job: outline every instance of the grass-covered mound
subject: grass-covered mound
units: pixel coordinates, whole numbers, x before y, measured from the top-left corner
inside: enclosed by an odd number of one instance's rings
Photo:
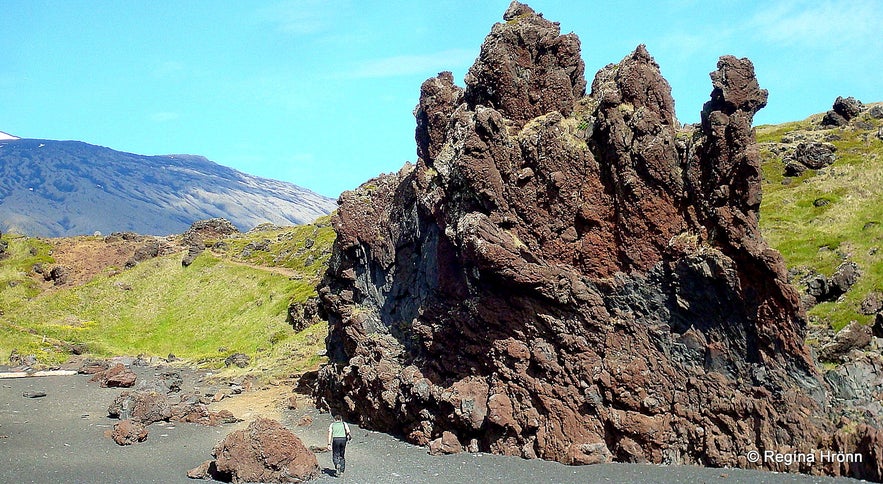
[[[803,121],[757,127],[757,136],[764,162],[764,188],[761,212],[761,228],[768,241],[781,252],[795,276],[794,282],[802,292],[805,288],[800,283],[800,276],[813,271],[830,277],[842,262],[851,261],[857,264],[862,274],[857,283],[835,301],[822,302],[808,310],[811,322],[828,325],[838,330],[852,321],[869,324],[875,316],[860,312],[861,303],[871,292],[883,290],[883,198],[883,142],[878,135],[883,119],[874,118],[867,110],[845,127],[822,127],[822,114],[812,116]],[[809,169],[797,176],[785,177],[785,160],[799,142],[818,142],[831,143],[836,147],[834,164],[818,170]]]
[[[59,363],[75,353],[104,357],[123,355],[165,356],[171,355],[208,366],[221,367],[227,355],[243,353],[253,358],[249,370],[266,374],[301,371],[318,365],[327,327],[319,323],[296,333],[286,321],[289,306],[315,295],[315,285],[324,269],[334,236],[326,218],[315,224],[230,235],[222,240],[206,241],[209,247],[187,268],[180,264],[185,248],[145,260],[128,268],[111,260],[87,280],[54,286],[34,270],[45,271],[57,263],[56,251],[77,247],[76,265],[88,266],[97,252],[85,248],[105,244],[102,237],[80,237],[73,239],[39,239],[3,234],[8,243],[7,256],[0,263],[0,356],[4,360],[14,352],[21,355],[35,354],[41,363]]]

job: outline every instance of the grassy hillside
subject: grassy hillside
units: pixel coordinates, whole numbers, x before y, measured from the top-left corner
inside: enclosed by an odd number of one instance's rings
[[[836,301],[819,303],[809,311],[810,321],[839,329],[853,320],[868,324],[874,316],[861,314],[859,308],[862,301],[870,292],[883,290],[883,205],[883,141],[876,134],[883,120],[872,118],[866,111],[846,127],[821,128],[821,115],[815,115],[802,121],[779,125],[758,127],[757,135],[764,161],[764,196],[761,211],[761,228],[768,241],[781,252],[790,268],[799,274],[814,271],[830,277],[840,263],[848,260],[857,263],[863,275],[857,284]],[[820,170],[809,170],[796,177],[784,177],[784,158],[801,141],[829,142],[836,147],[834,164]]]
[[[0,262],[0,356],[5,360],[12,351],[36,355],[44,363],[57,363],[67,358],[71,352],[84,352],[96,356],[135,355],[165,356],[170,355],[214,367],[223,366],[223,360],[232,353],[243,352],[253,358],[252,370],[281,373],[301,370],[317,365],[327,329],[321,323],[296,334],[285,320],[290,303],[304,301],[315,293],[315,284],[326,262],[334,236],[326,217],[323,223],[236,235],[225,238],[217,249],[204,252],[187,268],[181,266],[183,251],[147,260],[127,269],[110,265],[88,282],[56,288],[48,285],[32,271],[36,262],[48,267],[55,263],[51,253],[64,239],[36,239],[4,235],[9,242],[8,258]],[[250,244],[261,246],[258,250],[242,251]],[[82,237],[82,245],[100,238]]]

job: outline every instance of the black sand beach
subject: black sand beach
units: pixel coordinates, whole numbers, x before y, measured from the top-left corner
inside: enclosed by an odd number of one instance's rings
[[[7,483],[194,483],[185,476],[187,471],[208,459],[215,444],[227,434],[248,423],[210,427],[193,424],[157,423],[149,426],[150,433],[146,442],[121,448],[103,434],[117,421],[107,417],[107,406],[121,390],[100,388],[97,384],[88,382],[88,375],[0,379],[0,482]],[[354,438],[347,450],[347,474],[339,479],[330,476],[331,453],[317,454],[323,473],[318,481],[357,483],[446,483],[513,482],[561,483],[622,482],[786,483],[859,482],[851,480],[729,469],[714,469],[695,467],[615,464],[581,467],[566,466],[551,462],[468,453],[439,457],[429,456],[425,449],[407,444],[387,435],[363,430],[353,425]],[[282,423],[299,435],[307,446],[324,444],[330,417],[311,408],[282,411]],[[314,422],[305,428],[296,425],[304,415],[310,415]],[[22,395],[29,392],[44,392],[46,397],[29,398]],[[153,369],[138,369],[143,374]]]

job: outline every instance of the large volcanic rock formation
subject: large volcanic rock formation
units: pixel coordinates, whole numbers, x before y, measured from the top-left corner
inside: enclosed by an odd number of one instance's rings
[[[461,90],[448,72],[424,82],[416,112],[418,162],[342,195],[334,223],[339,237],[319,296],[331,328],[327,343],[330,363],[320,371],[317,393],[324,402],[368,427],[398,433],[421,445],[442,437],[491,452],[579,464],[611,460],[770,468],[793,471],[843,473],[880,479],[879,435],[874,427],[851,424],[839,431],[824,411],[827,394],[803,342],[804,316],[780,255],[764,242],[758,229],[761,175],[751,121],[767,101],[748,60],[722,56],[712,77],[712,99],[703,108],[701,125],[679,130],[669,86],[644,46],[597,73],[587,97],[578,38],[515,1],[500,24],[494,26]],[[866,452],[863,463],[792,464],[750,461],[749,451],[812,452],[818,449]]]

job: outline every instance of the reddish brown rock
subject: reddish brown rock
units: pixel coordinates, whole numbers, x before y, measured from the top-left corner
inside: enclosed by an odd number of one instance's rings
[[[480,105],[495,109],[518,125],[522,125],[529,120],[553,111],[568,115],[572,112],[575,101],[584,94],[586,83],[584,76],[584,64],[579,54],[580,42],[575,34],[560,35],[559,24],[544,19],[526,5],[513,1],[503,18],[505,22],[496,24],[486,38],[476,63],[472,66],[466,76],[465,100],[472,109]]]
[[[165,395],[154,391],[140,391],[130,392],[126,391],[117,396],[108,408],[108,416],[125,420],[130,419],[146,425],[156,422],[169,420],[172,415],[172,408]]]
[[[137,375],[122,364],[117,364],[107,369],[93,374],[89,382],[98,382],[101,387],[116,387],[125,388],[132,387],[137,379]]]
[[[214,448],[215,465],[218,472],[229,476],[232,482],[302,482],[318,477],[319,469],[316,456],[304,446],[300,439],[276,421],[260,418],[250,424],[247,429],[235,431],[227,436]]]
[[[123,446],[145,441],[147,439],[149,431],[142,423],[132,420],[124,420],[114,425],[111,434],[111,438],[119,445]]]
[[[434,440],[429,443],[429,454],[436,455],[455,454],[463,451],[463,447],[455,435],[451,432],[445,431],[442,436]]]
[[[329,322],[328,363],[319,373],[316,396],[353,421],[434,447],[476,441],[479,450],[583,464],[617,461],[711,465],[817,472],[822,467],[779,469],[774,463],[747,461],[751,450],[821,449],[858,394],[834,394],[820,376],[804,343],[805,316],[780,255],[763,240],[757,224],[762,190],[760,162],[751,124],[754,114],[766,104],[767,92],[759,87],[750,61],[725,55],[711,74],[712,90],[699,126],[680,128],[667,82],[644,46],[596,74],[590,95],[580,98],[578,40],[558,37],[557,26],[514,1],[503,23],[496,24],[467,80],[464,103],[457,105],[458,91],[446,75],[426,82],[417,111],[418,162],[342,195],[333,223],[338,234],[329,267],[318,293]],[[867,439],[842,439],[842,449],[867,448]],[[878,480],[875,464],[849,474]],[[862,413],[870,428],[880,428],[873,411]],[[539,88],[560,81],[544,101]],[[864,384],[845,374],[842,388]]]

